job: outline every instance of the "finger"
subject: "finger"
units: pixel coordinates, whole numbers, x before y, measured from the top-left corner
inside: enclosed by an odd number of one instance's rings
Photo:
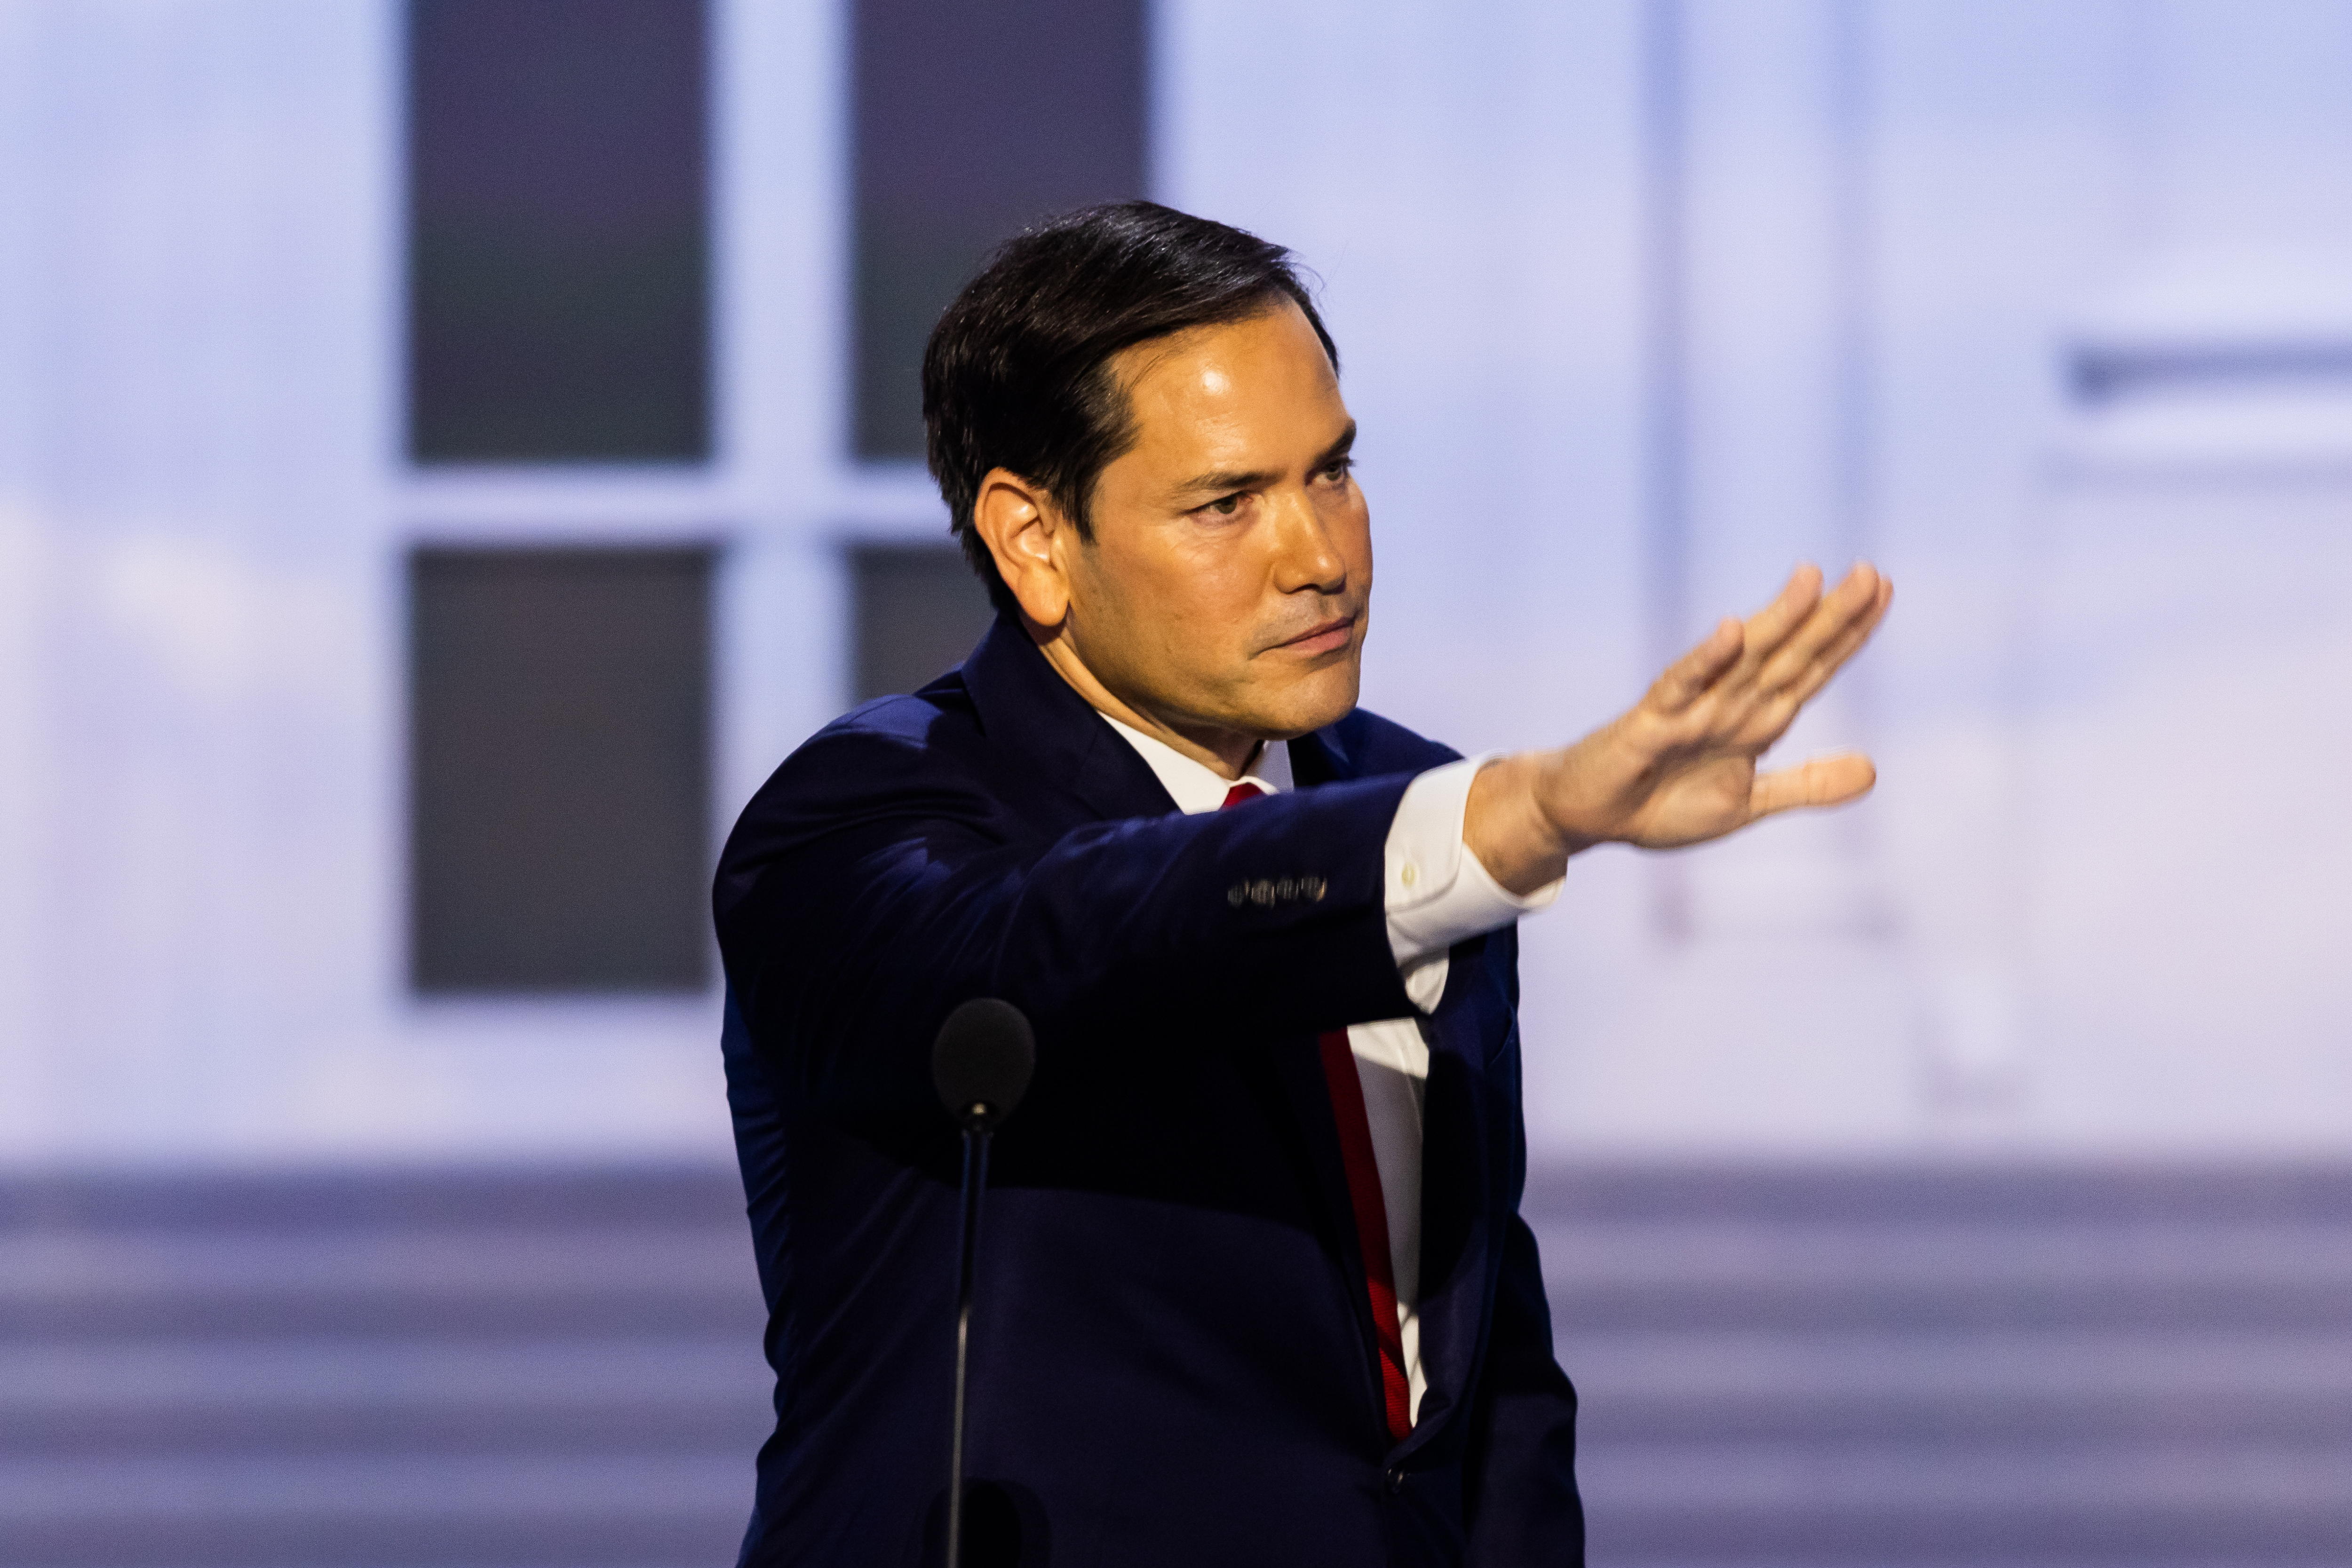
[[[1764,671],[1740,685],[1743,700],[1719,715],[1724,733],[1754,755],[1778,742],[1805,705],[1868,638],[1882,616],[1888,589],[1873,569],[1860,566],[1815,612],[1805,628]]]
[[[1735,734],[1738,747],[1758,756],[1779,741],[1806,706],[1872,635],[1884,613],[1883,604],[1858,624],[1851,627],[1794,685],[1773,691],[1756,690],[1743,712]]]
[[[1727,616],[1705,640],[1669,667],[1653,685],[1647,700],[1659,713],[1670,715],[1685,710],[1739,661],[1747,635],[1740,621]]]
[[[1817,655],[1812,664],[1800,674],[1787,694],[1799,707],[1811,699],[1874,635],[1891,604],[1893,584],[1881,578],[1878,591],[1867,611]]]
[[[1872,614],[1883,580],[1871,564],[1862,561],[1823,599],[1807,619],[1766,662],[1756,676],[1756,685],[1766,692],[1777,691],[1800,678],[1827,648],[1837,643],[1854,624]]]
[[[1748,661],[1751,670],[1760,667],[1793,632],[1805,623],[1814,612],[1821,597],[1823,577],[1819,568],[1809,562],[1799,564],[1784,587],[1772,601],[1747,622]]]
[[[1850,752],[1814,758],[1798,767],[1759,775],[1753,783],[1750,800],[1751,817],[1760,817],[1793,809],[1834,807],[1857,800],[1870,791],[1875,781],[1874,766],[1866,755]]]

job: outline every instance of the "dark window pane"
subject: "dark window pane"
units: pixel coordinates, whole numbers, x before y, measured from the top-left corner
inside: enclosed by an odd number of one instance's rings
[[[994,617],[985,591],[956,547],[929,545],[856,546],[851,552],[854,601],[854,677],[856,700],[914,691],[962,661]]]
[[[918,373],[923,347],[936,318],[995,244],[1040,216],[1089,204],[1146,194],[1147,0],[857,0],[855,6],[856,275],[855,452],[866,458],[915,457],[923,452]]]
[[[707,886],[709,865],[709,551],[699,549],[421,549],[412,556],[410,651],[412,978],[425,992],[701,989],[709,980]]]
[[[417,461],[699,460],[709,453],[705,22],[701,0],[410,0],[408,98],[410,453]]]

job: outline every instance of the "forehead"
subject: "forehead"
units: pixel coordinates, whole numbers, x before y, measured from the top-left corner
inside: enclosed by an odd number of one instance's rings
[[[1235,322],[1202,327],[1132,346],[1113,358],[1112,368],[1126,393],[1135,424],[1134,454],[1175,458],[1242,448],[1274,447],[1301,441],[1318,448],[1337,437],[1348,419],[1336,375],[1314,329],[1296,304],[1286,298],[1268,309]]]

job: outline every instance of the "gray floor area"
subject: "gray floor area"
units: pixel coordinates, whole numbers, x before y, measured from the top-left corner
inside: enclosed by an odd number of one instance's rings
[[[730,1563],[748,1511],[751,1461],[766,1420],[759,1304],[739,1191],[730,1170],[226,1178],[178,1184],[127,1179],[13,1185],[0,1189],[0,1563],[45,1568],[466,1568],[500,1564],[707,1565]]]
[[[1561,1357],[1584,1396],[1582,1474],[1596,1563],[1714,1564],[2352,1564],[2352,1173],[2310,1171],[1976,1172],[1727,1170],[1555,1172],[1528,1206],[1541,1235]]]
[[[2042,1171],[1580,1168],[1544,1172],[1526,1206],[1542,1240],[1563,1362],[1580,1382],[1593,1562],[1676,1568],[2352,1565],[2352,1171]],[[731,1562],[765,1413],[756,1291],[731,1173],[685,1170],[0,1181],[0,1563],[10,1568],[657,1568]]]

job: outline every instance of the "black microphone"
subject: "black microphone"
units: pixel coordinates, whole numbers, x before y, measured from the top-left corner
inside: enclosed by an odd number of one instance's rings
[[[945,1568],[959,1568],[963,1528],[963,1488],[968,1353],[982,1195],[986,1182],[989,1141],[996,1126],[1015,1109],[1025,1092],[1034,1067],[1034,1038],[1028,1019],[1018,1009],[1002,999],[982,998],[966,1001],[951,1012],[937,1036],[932,1061],[934,1083],[944,1107],[964,1131],[949,1500]]]
[[[1024,1094],[1034,1066],[1034,1037],[1026,1017],[1009,1002],[983,997],[964,1002],[950,1014],[937,1039],[933,1055],[933,1080],[945,1109],[968,1131],[987,1132],[1011,1113]]]

